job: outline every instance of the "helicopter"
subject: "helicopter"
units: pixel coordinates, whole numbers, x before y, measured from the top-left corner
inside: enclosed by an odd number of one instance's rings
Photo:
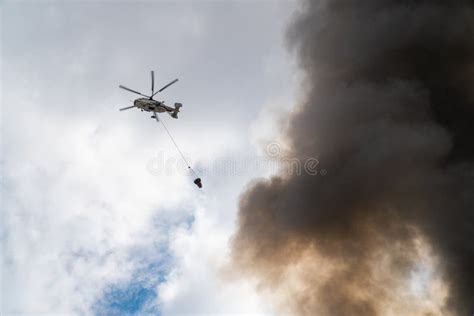
[[[178,78],[172,81],[157,91],[154,91],[154,71],[151,71],[151,95],[149,96],[135,90],[126,87],[122,85],[119,85],[119,88],[123,89],[136,94],[144,96],[135,100],[132,106],[121,108],[118,110],[122,111],[134,108],[138,108],[142,111],[153,112],[152,118],[156,119],[157,122],[159,122],[158,113],[166,112],[172,117],[176,119],[178,118],[178,114],[182,105],[181,103],[175,103],[173,107],[167,106],[164,101],[158,101],[153,99],[154,96],[178,81]]]
[[[158,113],[166,112],[172,117],[176,119],[178,118],[178,113],[183,104],[179,103],[175,103],[174,108],[164,104],[164,101],[158,101],[153,99],[154,96],[178,81],[178,79],[173,80],[159,90],[155,92],[154,89],[154,72],[152,69],[151,74],[151,94],[152,95],[148,96],[137,91],[129,88],[119,84],[119,88],[123,89],[128,91],[142,96],[142,98],[135,99],[132,106],[121,108],[118,110],[122,111],[134,108],[138,108],[142,111],[153,112],[152,118],[156,119],[156,121],[161,123],[168,134],[174,145],[189,169],[196,177],[193,182],[197,187],[202,188],[203,187],[201,178],[197,174],[189,164],[169,131],[163,121],[164,120],[160,121],[158,117]]]

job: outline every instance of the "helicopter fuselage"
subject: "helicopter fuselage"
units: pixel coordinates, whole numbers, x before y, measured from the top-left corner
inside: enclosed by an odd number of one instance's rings
[[[175,108],[170,107],[166,105],[162,102],[154,100],[147,98],[139,98],[134,101],[134,106],[142,110],[150,112],[162,113],[165,112],[174,112]]]

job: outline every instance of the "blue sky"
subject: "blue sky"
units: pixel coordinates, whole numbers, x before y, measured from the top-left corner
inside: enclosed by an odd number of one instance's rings
[[[166,277],[171,268],[173,258],[167,253],[167,249],[160,248],[155,250],[155,255],[145,259],[143,263],[144,266],[139,268],[131,274],[128,280],[114,284],[110,284],[104,288],[102,296],[97,299],[92,308],[94,314],[99,315],[137,315],[150,314],[159,315],[161,314],[159,306],[156,302],[157,298],[157,287],[159,283],[166,281]],[[138,253],[131,253],[135,258],[141,255]],[[153,251],[150,248],[143,251]]]
[[[101,296],[97,298],[92,307],[92,312],[96,315],[142,315],[146,314],[157,315],[161,315],[161,310],[158,301],[157,287],[162,283],[166,282],[166,278],[172,269],[176,259],[168,248],[169,240],[165,240],[161,242],[150,242],[141,247],[134,247],[128,251],[129,260],[138,262],[136,269],[129,274],[127,279],[116,283],[109,284],[104,288]],[[157,217],[151,221],[157,230],[164,234],[165,236],[169,236],[170,232],[177,224],[186,230],[190,230],[194,222],[194,216],[190,213],[174,223],[164,218]]]
[[[159,307],[153,304],[153,301],[157,299],[156,287],[157,283],[148,284],[132,280],[136,276],[132,276],[132,279],[129,283],[112,285],[105,289],[102,297],[98,300],[93,308],[95,315],[139,315],[147,313],[160,315]],[[164,273],[165,273],[151,267],[149,271],[139,271],[136,273],[157,274],[162,276],[156,282],[163,281]],[[152,304],[151,308],[147,307]]]

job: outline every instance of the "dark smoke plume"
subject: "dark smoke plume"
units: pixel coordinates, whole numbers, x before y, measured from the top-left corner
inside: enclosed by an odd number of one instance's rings
[[[268,180],[259,180],[251,184],[240,200],[239,227],[232,244],[233,261],[238,269],[258,278],[262,288],[282,297],[282,311],[303,315],[472,315],[474,308],[474,1],[371,0],[306,1],[288,33],[289,47],[297,53],[300,66],[305,75],[303,102],[290,117],[284,134],[289,156],[303,161],[316,156],[328,173],[324,176],[279,174]],[[429,276],[430,282],[415,278],[416,274]],[[420,283],[426,288],[414,290]]]

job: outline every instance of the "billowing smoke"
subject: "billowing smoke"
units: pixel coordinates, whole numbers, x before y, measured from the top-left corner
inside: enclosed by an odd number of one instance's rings
[[[302,162],[311,157],[318,158],[327,175],[281,173],[268,180],[256,180],[240,198],[239,227],[232,243],[233,262],[238,269],[257,278],[263,291],[278,297],[281,311],[302,315],[472,315],[474,308],[474,1],[372,0],[306,1],[288,32],[289,46],[298,56],[299,64],[305,75],[302,102],[289,118],[284,134],[289,156]]]

